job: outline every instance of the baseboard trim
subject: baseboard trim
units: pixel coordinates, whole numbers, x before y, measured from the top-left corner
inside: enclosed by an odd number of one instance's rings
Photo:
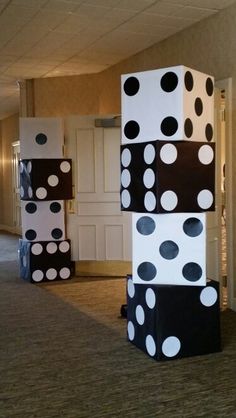
[[[8,232],[12,234],[21,236],[21,230],[15,227],[7,225],[0,224],[0,231],[3,231]]]
[[[127,261],[121,261],[119,260],[115,261],[89,261],[75,261],[75,276],[86,277],[88,276],[93,277],[103,277],[107,276],[114,277],[124,277],[128,274],[131,274],[132,268],[131,262]]]
[[[232,298],[231,303],[232,306],[230,306],[228,307],[234,311],[236,311],[236,298]]]

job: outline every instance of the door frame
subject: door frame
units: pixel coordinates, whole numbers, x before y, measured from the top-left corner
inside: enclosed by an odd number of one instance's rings
[[[15,162],[15,157],[16,153],[14,152],[14,148],[16,147],[20,147],[20,141],[18,140],[13,142],[12,143],[12,190],[13,198],[12,202],[13,208],[13,225],[12,232],[16,234],[21,235],[22,231],[21,226],[21,222],[19,225],[17,222],[17,199],[16,195],[19,194],[20,196],[19,187],[19,174],[17,177],[16,173],[17,167],[14,166]]]
[[[233,262],[233,209],[232,192],[233,188],[232,181],[232,78],[228,78],[222,80],[216,81],[216,87],[225,90],[225,135],[226,140],[225,143],[225,150],[226,174],[225,178],[226,196],[226,207],[227,219],[226,226],[227,246],[226,250],[227,264],[227,290],[228,308],[236,310],[236,298],[234,298],[234,285]]]

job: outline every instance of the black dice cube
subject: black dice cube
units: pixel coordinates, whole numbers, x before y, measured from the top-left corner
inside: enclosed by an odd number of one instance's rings
[[[208,281],[206,286],[199,287],[191,286],[159,285],[152,285],[134,284],[131,276],[128,276],[127,285],[127,320],[128,340],[155,360],[167,360],[216,352],[221,350],[220,332],[219,303],[219,283],[212,280]]]
[[[20,277],[30,282],[37,283],[44,281],[63,280],[69,279],[71,275],[71,248],[69,240],[59,241],[49,241],[31,242],[20,239],[19,244],[20,273]]]
[[[191,212],[214,211],[214,191],[215,183],[214,179],[215,169],[215,148],[214,143],[183,141],[175,142],[155,140],[150,142],[129,144],[121,146],[121,209],[125,211],[159,213],[184,212]]]
[[[20,161],[20,194],[21,200],[39,200],[43,201],[72,199],[72,164],[71,159],[24,159]]]

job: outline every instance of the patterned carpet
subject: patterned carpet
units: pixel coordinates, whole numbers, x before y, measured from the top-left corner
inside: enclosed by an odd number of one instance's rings
[[[125,301],[125,279],[107,278],[75,278],[70,281],[36,285],[32,285],[19,279],[17,260],[0,262],[0,418],[83,418],[122,417],[143,418],[204,417],[208,418],[223,417],[236,417],[236,313],[228,310],[222,313],[222,332],[223,352],[166,362],[156,362],[126,341],[126,321],[119,316],[120,305]]]

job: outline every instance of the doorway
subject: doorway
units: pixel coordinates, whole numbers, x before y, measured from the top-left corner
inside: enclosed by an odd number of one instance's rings
[[[20,190],[19,165],[20,153],[20,141],[16,141],[12,143],[12,177],[13,199],[13,222],[14,228],[13,232],[16,234],[20,234],[21,236],[21,211]]]
[[[220,158],[218,161],[220,172],[221,204],[221,235],[221,305],[222,309],[233,308],[233,279],[232,236],[232,150],[231,117],[231,97],[232,79],[226,79],[216,82],[216,87],[220,90],[219,122],[220,150],[219,148]]]

